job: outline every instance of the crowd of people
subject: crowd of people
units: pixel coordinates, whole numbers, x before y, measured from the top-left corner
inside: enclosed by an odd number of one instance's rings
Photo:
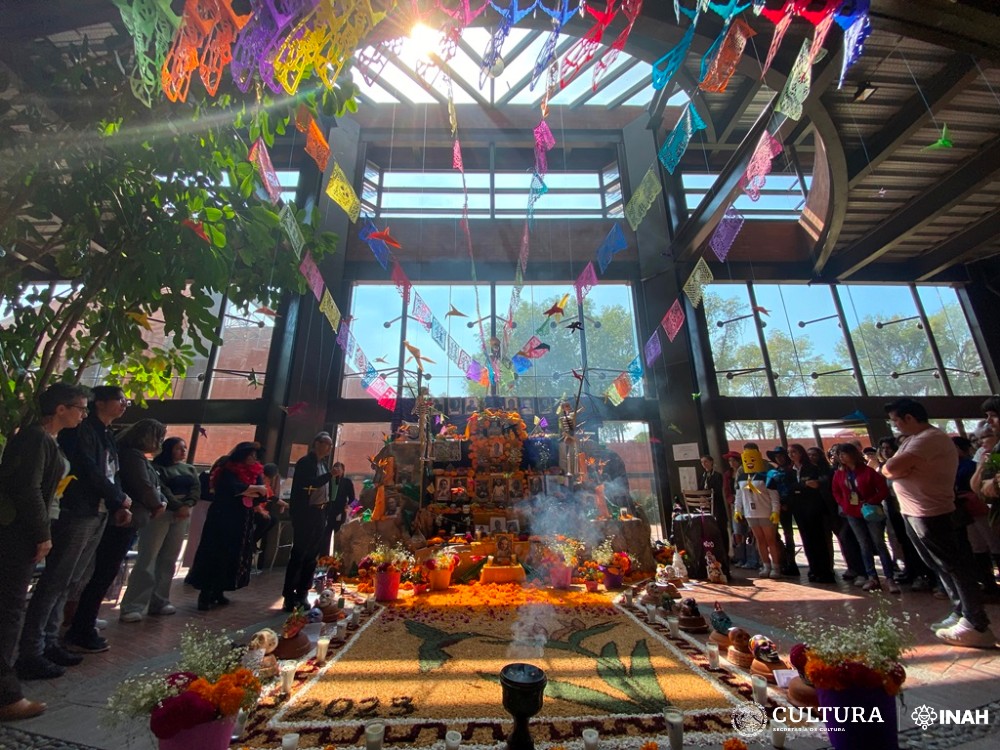
[[[835,584],[833,539],[837,542],[847,568],[840,575],[866,591],[882,590],[899,595],[904,584],[914,591],[932,591],[936,597],[950,601],[953,610],[933,627],[936,637],[952,645],[992,648],[997,644],[984,608],[986,597],[1000,598],[995,569],[1000,565],[1000,496],[1000,397],[994,396],[983,402],[985,417],[971,437],[949,436],[930,423],[924,405],[906,397],[886,404],[886,413],[899,437],[882,437],[877,446],[864,448],[857,439],[835,444],[828,451],[795,443],[766,450],[766,461],[757,442],[744,443],[742,452],[730,451],[722,456],[728,466],[720,473],[712,456],[703,456],[699,488],[713,492],[713,514],[722,530],[733,567],[756,570],[766,578],[799,577],[795,531],[807,564],[810,584]]]

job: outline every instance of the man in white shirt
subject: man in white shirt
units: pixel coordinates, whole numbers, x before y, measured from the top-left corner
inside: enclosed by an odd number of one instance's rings
[[[922,559],[937,573],[953,606],[953,612],[944,620],[931,626],[938,638],[953,645],[982,648],[995,648],[996,641],[983,605],[983,596],[975,577],[967,546],[959,544],[953,518],[955,507],[955,482],[958,458],[950,437],[929,424],[926,409],[915,400],[902,398],[885,405],[885,410],[895,429],[903,438],[898,451],[882,467],[883,476],[891,480],[905,520],[908,534]]]

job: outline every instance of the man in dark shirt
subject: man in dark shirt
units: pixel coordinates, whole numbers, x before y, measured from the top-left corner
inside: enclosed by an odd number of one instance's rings
[[[797,577],[801,574],[795,560],[796,549],[794,544],[793,523],[794,518],[791,508],[792,493],[795,482],[795,477],[787,450],[784,446],[779,445],[766,453],[767,457],[775,466],[768,471],[766,483],[768,488],[776,490],[780,500],[780,523],[783,539],[783,549],[781,571],[782,575]]]
[[[327,531],[323,548],[324,554],[331,550],[331,540],[335,532],[339,531],[346,520],[347,509],[350,504],[354,503],[356,499],[355,490],[352,480],[345,476],[345,465],[341,462],[335,462],[332,468],[333,473],[332,486],[332,501],[327,509]],[[335,538],[332,543],[336,544]]]
[[[701,456],[700,461],[703,471],[698,478],[698,489],[712,491],[712,514],[718,525],[723,542],[723,556],[719,559],[728,565],[730,553],[730,520],[724,492],[723,474],[716,470],[714,459],[710,454]]]
[[[328,432],[320,432],[314,438],[309,452],[296,463],[290,495],[289,510],[293,528],[293,544],[286,570],[283,591],[285,612],[308,606],[307,594],[311,588],[318,557],[322,550],[322,543],[325,537],[327,508],[330,500],[330,483],[333,475],[326,469],[326,460],[332,452],[333,440]]]

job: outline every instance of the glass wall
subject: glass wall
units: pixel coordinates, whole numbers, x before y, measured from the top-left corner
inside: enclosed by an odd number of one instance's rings
[[[932,334],[938,347],[954,395],[990,395],[992,391],[984,373],[980,356],[972,338],[968,322],[959,303],[956,290],[950,287],[932,286],[917,286],[916,290],[928,320]]]
[[[706,288],[704,296],[704,308],[720,394],[724,396],[757,397],[770,395],[767,378],[747,286],[743,284],[714,284]]]

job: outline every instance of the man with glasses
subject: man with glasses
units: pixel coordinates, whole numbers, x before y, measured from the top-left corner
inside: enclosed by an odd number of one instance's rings
[[[76,600],[91,575],[96,550],[107,522],[125,525],[131,522],[131,500],[122,489],[118,476],[118,455],[110,425],[124,414],[128,402],[119,386],[94,387],[92,405],[87,416],[77,428],[60,431],[59,444],[70,463],[69,474],[75,477],[67,486],[62,497],[59,516],[51,525],[52,548],[28,606],[20,641],[17,673],[22,680],[49,679],[63,675],[63,667],[78,664],[82,659],[61,646],[58,635],[67,599]],[[107,641],[95,633],[84,643],[66,642],[74,650],[94,653],[108,650]]]

